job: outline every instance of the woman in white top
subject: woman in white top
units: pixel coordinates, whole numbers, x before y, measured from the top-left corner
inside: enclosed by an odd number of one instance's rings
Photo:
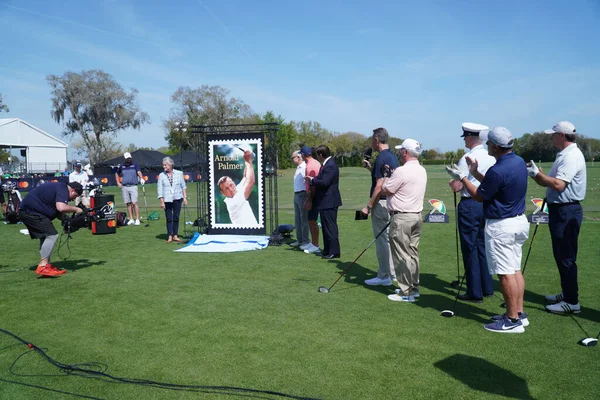
[[[173,169],[174,161],[169,157],[164,157],[162,164],[164,171],[158,176],[157,188],[158,196],[161,206],[165,211],[167,232],[168,236],[167,243],[176,242],[182,242],[178,235],[179,219],[182,203],[187,206],[186,185],[183,172]]]

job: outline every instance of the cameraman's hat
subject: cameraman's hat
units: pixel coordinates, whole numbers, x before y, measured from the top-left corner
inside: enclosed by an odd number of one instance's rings
[[[78,196],[81,196],[83,192],[83,188],[81,184],[78,182],[70,182],[69,181],[68,186],[75,190]]]
[[[133,158],[132,157],[130,152],[125,152],[123,156],[124,156],[125,159]]]
[[[479,133],[484,130],[488,130],[489,128],[488,126],[480,124],[470,122],[466,122],[462,124],[462,129],[463,133],[460,137],[473,136],[479,136]]]

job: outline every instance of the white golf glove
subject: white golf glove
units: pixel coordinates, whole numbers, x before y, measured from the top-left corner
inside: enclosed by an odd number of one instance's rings
[[[142,178],[140,178],[140,184],[143,186],[145,184],[145,180]]]
[[[535,177],[539,173],[539,169],[536,165],[532,159],[530,162],[530,164],[527,168],[528,174],[530,177]]]
[[[453,164],[449,166],[446,166],[446,169],[449,174],[452,178],[460,181],[467,176],[467,173],[460,168],[455,164]]]

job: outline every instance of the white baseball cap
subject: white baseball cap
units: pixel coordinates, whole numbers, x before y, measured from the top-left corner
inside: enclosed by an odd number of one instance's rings
[[[124,156],[125,159],[132,158],[131,154],[129,152],[125,152],[123,156]]]
[[[511,132],[507,128],[501,127],[496,127],[490,130],[484,130],[479,133],[479,136],[483,143],[489,141],[499,147],[506,148],[513,148],[514,141]]]
[[[395,146],[396,149],[405,149],[409,151],[413,151],[417,153],[417,154],[421,154],[422,150],[420,143],[416,140],[411,138],[408,138],[403,141],[401,145]]]
[[[462,124],[463,135],[461,135],[461,137],[472,136],[478,136],[482,130],[489,130],[489,127],[485,125],[474,123],[468,122],[466,122]]]
[[[575,127],[571,122],[567,121],[559,121],[550,129],[545,130],[544,133],[549,134],[557,133],[568,134],[574,134],[576,133],[576,129]]]

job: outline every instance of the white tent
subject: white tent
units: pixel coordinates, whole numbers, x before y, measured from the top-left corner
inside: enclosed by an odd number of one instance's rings
[[[68,167],[67,160],[67,152],[68,144],[58,139],[38,128],[24,121],[17,118],[12,118],[8,119],[0,119],[0,148],[21,149],[21,155],[26,158],[26,172],[31,173],[40,173],[62,171]]]

